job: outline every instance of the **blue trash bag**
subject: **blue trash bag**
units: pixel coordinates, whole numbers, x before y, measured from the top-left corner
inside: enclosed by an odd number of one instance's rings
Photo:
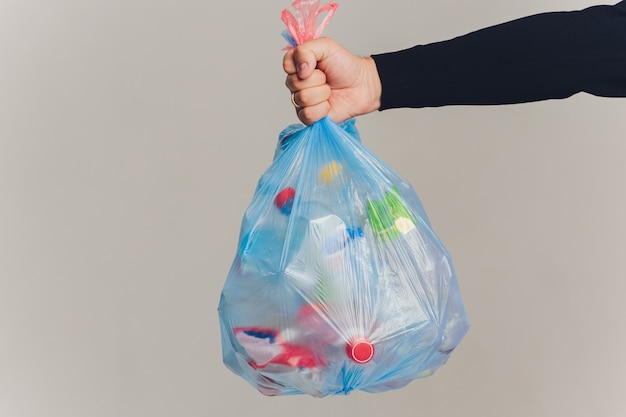
[[[445,363],[468,330],[469,326],[450,256],[434,233],[417,194],[409,184],[361,143],[353,120],[339,125],[326,117],[310,126],[291,125],[281,133],[273,162],[261,178],[243,218],[237,252],[222,291],[219,309],[224,364],[266,395],[308,394],[317,397],[348,393],[356,389],[368,392],[379,392],[402,387],[417,378],[428,376]]]

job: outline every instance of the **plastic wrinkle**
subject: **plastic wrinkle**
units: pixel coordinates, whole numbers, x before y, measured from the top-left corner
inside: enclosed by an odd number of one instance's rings
[[[223,288],[218,308],[224,364],[266,396],[305,394],[317,397],[350,393],[355,390],[380,392],[403,387],[413,380],[429,376],[445,364],[468,330],[469,325],[450,255],[433,231],[417,194],[410,184],[363,145],[353,120],[338,125],[327,117],[309,126],[289,125],[279,135],[272,163],[262,175],[242,220],[238,248]]]
[[[288,33],[291,39],[284,35],[283,36],[291,44],[283,49],[288,50],[320,36],[323,31],[330,22],[338,7],[338,3],[329,3],[319,8],[320,0],[296,0],[291,4],[295,11],[295,17],[288,9],[284,9],[281,14],[281,18],[287,27]],[[327,14],[316,28],[316,26],[319,15],[326,12]]]

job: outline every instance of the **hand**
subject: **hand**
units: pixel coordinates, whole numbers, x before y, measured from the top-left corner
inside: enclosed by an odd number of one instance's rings
[[[283,60],[283,69],[287,74],[286,85],[291,92],[298,118],[305,124],[309,125],[328,115],[334,121],[339,123],[356,116],[369,113],[379,109],[382,89],[381,83],[374,60],[370,57],[357,57],[330,38],[319,38],[303,44],[286,53]]]

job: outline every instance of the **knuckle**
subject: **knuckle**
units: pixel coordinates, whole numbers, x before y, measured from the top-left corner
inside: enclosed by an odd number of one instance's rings
[[[285,85],[293,92],[300,90],[298,79],[297,75],[294,74],[286,76]]]
[[[298,102],[305,106],[313,104],[311,98],[311,94],[310,89],[299,90],[297,96]]]
[[[326,76],[324,72],[318,69],[315,69],[313,73],[313,76],[316,83],[321,84],[325,84],[326,82]]]
[[[308,121],[310,122],[311,124],[315,116],[314,109],[310,107],[304,107],[300,109],[298,113],[301,119]]]
[[[291,76],[287,76],[285,80],[285,85],[288,89],[292,90],[293,88],[293,84],[291,78]]]
[[[295,66],[293,54],[293,51],[289,51],[284,55],[283,60],[283,69],[286,73],[290,74],[294,72],[295,72]]]

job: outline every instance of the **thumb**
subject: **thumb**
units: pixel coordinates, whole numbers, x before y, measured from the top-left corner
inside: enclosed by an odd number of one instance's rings
[[[295,68],[300,79],[306,79],[310,77],[315,69],[318,67],[318,63],[323,61],[329,57],[334,48],[334,42],[329,38],[318,38],[302,44],[294,49],[293,53],[293,57]]]

